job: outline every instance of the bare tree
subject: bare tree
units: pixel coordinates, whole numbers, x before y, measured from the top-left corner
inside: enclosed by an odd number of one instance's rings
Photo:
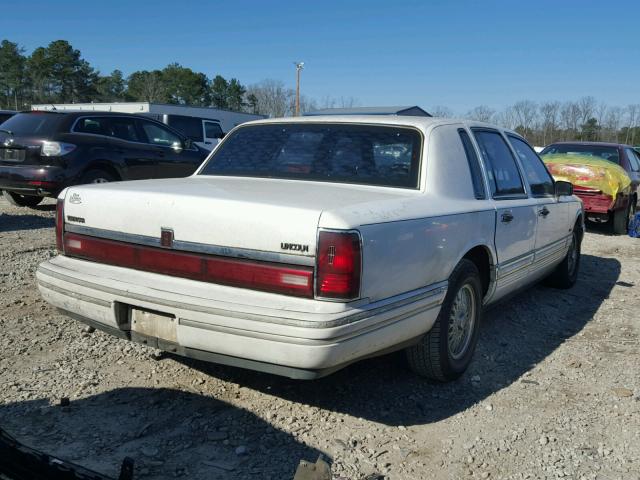
[[[435,117],[449,118],[453,117],[453,111],[449,108],[445,106],[440,105],[436,105],[428,109],[429,113]]]
[[[282,81],[270,79],[266,79],[257,84],[247,87],[247,96],[252,95],[255,97],[255,109],[257,113],[274,117],[283,117],[289,115],[292,110],[292,106],[295,99],[295,92],[292,88],[287,88]]]
[[[570,101],[563,104],[560,109],[560,118],[562,126],[565,131],[562,139],[564,140],[576,138],[578,134],[580,121],[581,111],[580,107],[578,103]]]
[[[473,120],[484,122],[491,123],[494,117],[496,112],[492,109],[486,105],[481,105],[475,107],[468,112],[467,111],[466,118]]]
[[[541,141],[544,146],[555,140],[556,131],[558,127],[558,120],[560,108],[560,102],[556,101],[547,101],[540,104],[539,110],[541,119],[541,124],[542,136]]]
[[[531,136],[534,122],[538,113],[538,107],[536,103],[530,100],[523,100],[516,103],[512,106],[517,124],[515,129],[522,129],[521,133],[526,137]]]
[[[586,96],[579,99],[577,103],[579,109],[580,115],[580,125],[586,124],[589,119],[594,117],[595,112],[597,107],[597,102],[595,98],[591,96]]]
[[[515,112],[513,107],[509,106],[504,110],[497,115],[497,119],[498,123],[504,127],[512,130],[516,128],[517,124],[517,120]]]
[[[625,138],[625,143],[630,144],[635,144],[635,127],[637,126],[638,116],[640,112],[640,105],[636,104],[632,104],[627,106],[627,128]]]
[[[619,129],[622,122],[623,112],[622,108],[617,106],[613,106],[608,108],[605,116],[604,123],[605,128],[607,132],[607,136],[606,140],[609,140],[615,142],[619,142],[618,133]]]
[[[605,121],[608,107],[604,102],[600,102],[595,109],[594,118],[596,118],[598,126],[600,127],[598,131],[597,138],[598,140],[602,141],[607,135],[605,124]]]

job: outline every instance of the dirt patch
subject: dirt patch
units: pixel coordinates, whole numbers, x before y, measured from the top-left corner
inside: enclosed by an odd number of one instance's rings
[[[537,286],[486,313],[477,354],[469,372],[457,383],[442,385],[429,383],[408,373],[401,354],[361,362],[326,378],[308,383],[158,354],[153,350],[96,332],[86,333],[82,325],[61,315],[40,299],[33,277],[38,263],[55,254],[54,207],[52,200],[34,210],[14,208],[0,198],[0,425],[23,442],[114,476],[124,455],[136,459],[136,478],[173,478],[182,476],[195,479],[291,478],[301,457],[313,461],[321,454],[331,459],[335,478],[362,479],[376,472],[392,479],[497,478],[640,479],[640,326],[640,240],[597,233],[586,234],[579,282],[567,292]],[[70,399],[68,407],[59,405],[63,396]]]

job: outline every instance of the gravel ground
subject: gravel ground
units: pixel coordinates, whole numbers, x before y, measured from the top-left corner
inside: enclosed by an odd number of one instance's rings
[[[123,456],[135,458],[136,478],[253,479],[291,479],[301,458],[313,461],[321,454],[331,461],[334,478],[447,479],[552,479],[640,479],[640,359],[638,346],[640,299],[640,241],[593,231],[585,236],[579,284],[568,292],[537,286],[487,312],[473,366],[460,381],[446,385],[430,384],[408,372],[399,353],[361,362],[321,380],[304,382],[172,357],[98,332],[88,334],[79,323],[62,316],[41,300],[33,280],[37,264],[55,254],[53,200],[35,209],[16,209],[0,199],[0,424],[22,442],[116,477]],[[69,406],[60,406],[63,396],[70,398]]]

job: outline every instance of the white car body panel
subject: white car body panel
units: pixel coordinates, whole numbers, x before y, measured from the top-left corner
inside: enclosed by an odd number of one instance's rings
[[[123,305],[166,313],[176,317],[179,353],[195,356],[205,352],[216,361],[271,371],[298,378],[312,378],[314,372],[328,372],[358,359],[399,347],[418,338],[432,327],[446,293],[448,277],[461,259],[474,248],[483,249],[489,260],[489,281],[483,303],[491,303],[549,274],[566,255],[575,222],[581,227],[581,202],[575,197],[534,198],[525,184],[526,194],[514,199],[475,198],[470,167],[457,131],[464,130],[473,138],[472,127],[500,129],[476,122],[414,117],[326,117],[262,120],[244,125],[284,123],[353,123],[361,125],[395,125],[419,130],[424,142],[418,187],[410,189],[296,180],[192,175],[185,179],[169,179],[71,187],[63,193],[67,231],[159,247],[160,228],[172,228],[175,238],[174,249],[298,265],[315,266],[317,234],[321,229],[358,231],[362,239],[362,269],[360,297],[350,302],[288,296],[173,277],[60,256],[43,263],[36,274],[44,299],[83,321],[91,321],[115,334],[127,332],[119,308]],[[306,246],[304,251],[282,251],[283,241]],[[489,192],[486,167],[481,160],[482,183]],[[504,212],[513,215],[512,221],[502,222]],[[544,217],[540,213],[545,206],[550,212]]]

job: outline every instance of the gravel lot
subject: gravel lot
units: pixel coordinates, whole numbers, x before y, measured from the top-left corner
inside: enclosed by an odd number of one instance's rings
[[[640,479],[640,359],[638,343],[640,313],[640,240],[592,232],[585,237],[580,278],[573,290],[560,291],[538,286],[487,312],[473,367],[458,383],[433,385],[408,373],[399,354],[361,362],[329,377],[309,383],[175,358],[98,332],[84,333],[83,326],[57,313],[40,299],[33,277],[38,264],[55,254],[53,200],[35,210],[13,208],[0,196],[0,424],[22,442],[116,477],[124,455],[136,459],[136,478],[253,479],[291,479],[300,459],[315,461],[320,453],[332,461],[333,478],[448,479],[452,478],[531,479]],[[61,397],[69,397],[70,406],[60,406]]]

